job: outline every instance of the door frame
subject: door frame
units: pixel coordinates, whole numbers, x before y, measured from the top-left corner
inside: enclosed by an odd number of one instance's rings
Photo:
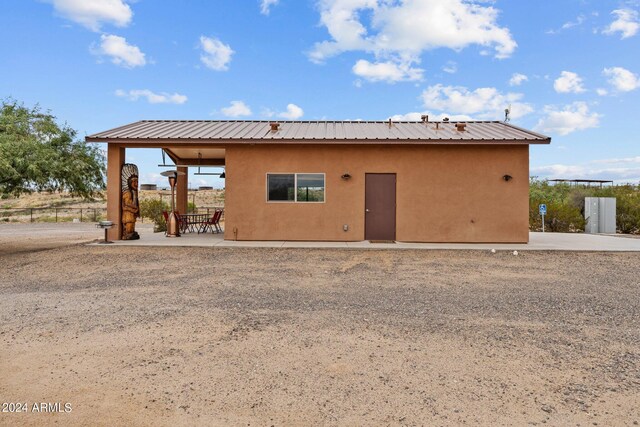
[[[394,213],[393,234],[393,241],[395,241],[397,237],[397,172],[365,172],[365,186],[364,190],[365,194],[364,207],[363,213],[364,217],[364,240],[370,240],[367,237],[367,211],[366,213],[367,205],[367,175],[392,175],[394,178],[394,204],[393,208]]]

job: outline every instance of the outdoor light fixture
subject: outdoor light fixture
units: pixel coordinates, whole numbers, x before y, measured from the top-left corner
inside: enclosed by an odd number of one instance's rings
[[[341,176],[341,178],[344,180],[349,180],[351,177],[352,176],[348,173],[346,173]]]
[[[201,176],[218,176],[221,178],[225,178],[225,174],[224,170],[220,173],[214,173],[202,172],[200,171],[200,167],[198,167],[198,172],[194,173],[194,175]]]
[[[158,167],[175,167],[175,165],[167,164],[166,163],[165,152],[163,148],[162,150],[162,158],[163,162],[162,164],[158,164]]]
[[[167,237],[180,237],[180,234],[178,220],[175,214],[175,201],[174,192],[177,181],[177,177],[186,173],[175,170],[170,171],[166,171],[161,173],[162,176],[168,177],[170,188],[171,186],[171,211],[168,216],[167,227]]]
[[[506,182],[507,182],[513,179],[514,178],[510,175],[507,174],[502,177]]]

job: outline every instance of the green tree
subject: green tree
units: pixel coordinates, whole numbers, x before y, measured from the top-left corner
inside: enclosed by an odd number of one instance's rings
[[[104,187],[105,160],[99,148],[76,139],[77,133],[66,124],[60,125],[56,122],[56,118],[48,112],[44,112],[37,106],[30,109],[14,100],[4,100],[0,109],[0,194],[10,194],[17,195],[33,191],[68,191],[72,194],[89,198]]]

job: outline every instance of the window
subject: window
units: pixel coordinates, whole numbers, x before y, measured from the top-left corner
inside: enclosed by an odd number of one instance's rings
[[[295,178],[294,174],[268,174],[268,201],[294,201]]]
[[[299,174],[267,174],[267,184],[268,196],[267,200],[271,202],[297,202],[301,203],[312,202],[324,202],[325,196],[325,174],[317,174],[301,173]]]

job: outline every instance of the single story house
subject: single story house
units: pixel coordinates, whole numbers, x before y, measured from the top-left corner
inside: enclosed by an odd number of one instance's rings
[[[446,242],[528,243],[529,215],[529,144],[550,144],[549,137],[504,122],[490,121],[472,121],[466,122],[430,121],[425,116],[421,122],[367,121],[227,121],[181,120],[141,121],[85,137],[86,141],[108,143],[107,190],[108,219],[120,225],[120,169],[125,160],[125,148],[161,148],[175,163],[179,171],[187,172],[189,167],[225,166],[225,240],[363,241]],[[186,212],[188,183],[186,175],[179,178],[177,188],[177,210]],[[110,230],[110,239],[120,239],[119,226]]]

